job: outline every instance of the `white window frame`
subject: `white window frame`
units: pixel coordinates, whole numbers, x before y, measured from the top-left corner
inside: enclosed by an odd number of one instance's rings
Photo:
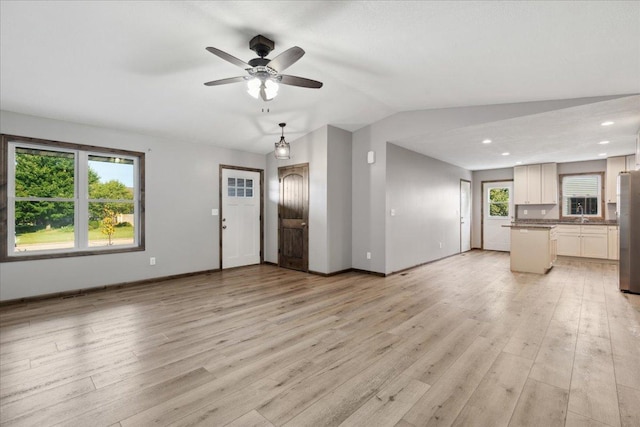
[[[105,253],[126,252],[137,250],[144,250],[144,227],[141,212],[145,208],[141,202],[141,184],[140,161],[144,159],[144,154],[117,150],[104,149],[67,143],[49,144],[44,139],[41,143],[31,138],[10,137],[3,135],[3,141],[7,141],[6,175],[7,179],[6,254],[0,254],[3,261],[26,259],[53,258],[60,256],[89,255]],[[15,243],[15,203],[21,201],[74,202],[74,248],[25,251],[17,251]],[[24,148],[66,153],[74,154],[74,198],[15,197],[16,148]],[[89,246],[89,206],[90,202],[107,203],[133,203],[134,227],[133,243],[111,246]],[[116,157],[133,161],[134,186],[133,199],[89,199],[89,159],[90,155]]]

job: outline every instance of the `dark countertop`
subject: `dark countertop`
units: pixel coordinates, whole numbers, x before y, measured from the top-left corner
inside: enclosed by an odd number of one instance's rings
[[[558,225],[554,224],[550,224],[528,223],[511,223],[513,224],[506,225],[502,225],[502,227],[505,227],[517,229],[542,229],[546,230],[554,228]]]
[[[536,224],[545,225],[600,225],[598,226],[606,225],[617,226],[618,224],[617,220],[597,220],[589,221],[582,223],[578,220],[546,220],[542,219],[530,220],[521,220],[519,219],[511,224],[524,225]]]

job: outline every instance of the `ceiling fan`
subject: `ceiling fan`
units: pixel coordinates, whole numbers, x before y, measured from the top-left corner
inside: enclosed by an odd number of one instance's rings
[[[223,59],[246,70],[249,75],[216,80],[204,83],[207,86],[214,86],[239,82],[247,82],[249,94],[256,98],[260,97],[265,101],[271,101],[277,94],[279,84],[318,89],[324,86],[322,82],[295,76],[280,74],[286,69],[297,61],[305,54],[304,50],[296,46],[285,51],[272,59],[264,58],[275,48],[275,42],[261,35],[256,35],[250,42],[250,49],[256,52],[260,57],[252,59],[247,63],[225,52],[213,47],[207,47],[206,50]]]

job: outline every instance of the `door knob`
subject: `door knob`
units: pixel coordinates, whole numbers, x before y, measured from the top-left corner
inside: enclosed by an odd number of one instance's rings
[[[307,225],[306,222],[302,222],[301,225],[302,226],[306,226]]]
[[[225,225],[223,225],[222,228],[225,229],[228,227]]]
[[[226,220],[226,218],[224,218],[223,217],[222,222],[225,222]]]

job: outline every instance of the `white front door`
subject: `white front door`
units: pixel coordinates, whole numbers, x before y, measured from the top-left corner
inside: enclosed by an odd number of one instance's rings
[[[222,233],[222,269],[260,263],[260,196],[261,192],[260,183],[260,172],[222,168],[222,205],[221,209]]]
[[[471,181],[461,180],[460,183],[460,252],[465,252],[471,250]]]
[[[502,226],[510,224],[514,217],[513,190],[513,181],[503,181],[501,182],[489,182],[483,184],[483,249],[487,250],[506,251],[510,251],[510,228]]]

